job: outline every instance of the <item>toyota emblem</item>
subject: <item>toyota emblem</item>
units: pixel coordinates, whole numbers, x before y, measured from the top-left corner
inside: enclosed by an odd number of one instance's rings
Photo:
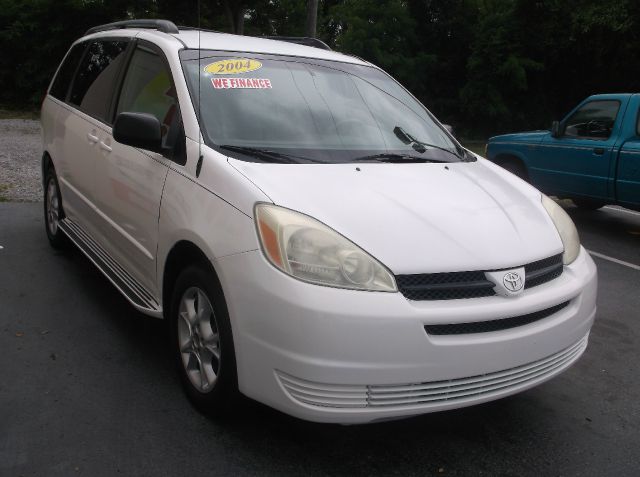
[[[509,272],[504,275],[503,280],[504,287],[511,292],[516,292],[522,289],[523,285],[523,281],[519,274],[514,272]]]

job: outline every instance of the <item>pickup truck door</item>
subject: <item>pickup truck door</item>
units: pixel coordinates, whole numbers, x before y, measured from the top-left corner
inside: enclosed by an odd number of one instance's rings
[[[615,147],[627,102],[619,99],[598,99],[584,101],[561,122],[559,137],[545,136],[537,152],[534,172],[539,179],[540,186],[547,192],[564,196],[581,196],[605,200],[611,199],[612,194],[611,181],[612,176],[611,172],[616,156]]]

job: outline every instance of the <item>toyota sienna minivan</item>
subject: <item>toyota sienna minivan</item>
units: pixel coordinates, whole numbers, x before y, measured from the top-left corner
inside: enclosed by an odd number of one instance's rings
[[[42,107],[45,229],[52,247],[72,244],[81,250],[137,310],[170,323],[173,352],[187,396],[200,409],[224,413],[240,393],[299,418],[320,422],[365,423],[472,405],[514,394],[546,381],[570,367],[584,353],[596,310],[596,269],[567,214],[555,202],[510,173],[463,148],[420,102],[383,70],[358,58],[334,52],[318,40],[255,38],[181,28],[166,20],[132,20],[96,27],[72,45],[54,77]]]

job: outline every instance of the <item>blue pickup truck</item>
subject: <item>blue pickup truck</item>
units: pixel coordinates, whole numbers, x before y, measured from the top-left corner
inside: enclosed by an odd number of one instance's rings
[[[490,138],[487,146],[486,157],[529,182],[545,193],[563,198],[571,198],[578,207],[596,209],[606,204],[617,204],[640,211],[640,94],[603,94],[588,97],[566,116],[562,121],[554,122],[550,131],[538,131],[501,135]]]

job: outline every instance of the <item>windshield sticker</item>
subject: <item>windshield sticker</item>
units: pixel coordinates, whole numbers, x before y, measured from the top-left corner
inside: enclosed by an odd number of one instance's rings
[[[211,78],[211,81],[215,89],[272,89],[272,85],[270,79],[260,78]]]
[[[256,60],[244,58],[235,58],[231,59],[227,59],[214,62],[205,66],[204,71],[205,72],[218,75],[221,74],[240,74],[257,70],[262,67],[262,63]]]

